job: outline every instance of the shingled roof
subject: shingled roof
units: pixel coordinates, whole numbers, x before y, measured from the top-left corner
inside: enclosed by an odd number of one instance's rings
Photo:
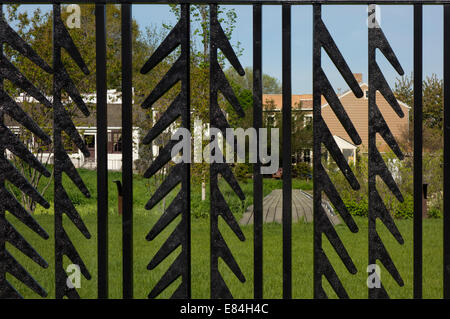
[[[313,105],[312,104],[312,94],[293,94],[292,97],[291,104],[293,108],[300,103],[301,103],[301,107],[302,109],[311,110]],[[271,100],[275,103],[274,104],[276,110],[281,110],[282,106],[282,94],[263,94],[262,100],[264,104],[269,103],[267,102]],[[324,97],[322,97],[322,105],[326,103],[326,101]]]
[[[107,127],[122,127],[122,104],[112,103],[107,105]],[[91,109],[91,114],[87,117],[83,114],[76,108],[75,115],[71,117],[73,121],[77,127],[96,127],[96,108]],[[16,121],[5,114],[4,123],[8,126],[17,126],[19,125]],[[142,120],[145,116],[144,111],[139,111],[142,109],[139,107],[134,107],[133,110],[134,116],[138,116]],[[45,107],[39,104],[37,107],[41,107],[43,108]],[[19,105],[22,103],[18,103]]]

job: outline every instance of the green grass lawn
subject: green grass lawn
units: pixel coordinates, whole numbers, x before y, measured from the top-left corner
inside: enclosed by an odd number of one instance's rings
[[[178,249],[154,270],[148,271],[146,266],[177,223],[177,219],[156,239],[150,243],[144,239],[146,235],[161,214],[162,208],[160,204],[151,211],[145,211],[143,207],[150,196],[151,191],[145,186],[146,180],[136,177],[134,185],[134,276],[135,298],[145,298],[179,252]],[[359,271],[356,275],[349,274],[329,243],[324,238],[324,249],[351,298],[367,298],[366,271],[368,256],[367,218],[355,218],[360,230],[354,235],[343,225],[338,225],[336,229]],[[89,172],[81,171],[83,177],[94,195],[92,199],[79,199],[77,206],[92,235],[90,240],[85,239],[65,217],[64,224],[69,235],[87,266],[92,276],[91,280],[82,279],[79,292],[82,298],[96,298],[96,266],[97,262],[96,239],[96,216],[95,175]],[[405,282],[405,287],[399,287],[382,267],[381,278],[386,289],[392,298],[412,298],[413,263],[412,220],[395,220],[405,240],[405,245],[399,245],[381,223],[378,229],[383,240]],[[7,217],[50,265],[48,269],[41,268],[8,244],[8,248],[13,254],[49,293],[49,299],[54,297],[54,269],[53,213],[39,210],[35,217],[50,235],[50,240],[43,240],[7,214]],[[313,224],[295,223],[292,229],[293,298],[313,298]],[[219,267],[234,297],[239,298],[253,298],[253,226],[242,227],[247,240],[241,243],[226,225],[222,222],[220,226],[224,237],[246,277],[246,283],[239,282],[227,267],[221,262]],[[424,298],[442,298],[442,219],[429,219],[424,221]],[[210,259],[209,248],[209,220],[205,218],[192,218],[192,298],[209,298]],[[264,298],[282,298],[282,226],[278,224],[265,224],[264,229]],[[109,246],[109,285],[111,298],[121,298],[122,263],[121,242],[121,217],[117,215],[115,185],[111,183],[110,189]],[[252,185],[251,180],[246,183],[240,183],[248,198],[243,205],[227,186],[221,183],[221,187],[238,220],[251,200]],[[35,298],[39,297],[13,277],[8,274],[8,279],[26,297]],[[281,188],[281,181],[265,180],[264,189],[265,195],[275,188]],[[168,298],[179,283],[179,278],[159,297]],[[294,180],[294,188],[310,189],[312,184]],[[199,187],[193,187],[192,199],[193,203],[199,201]],[[328,284],[324,278],[324,285],[329,297],[336,297]],[[111,181],[121,174],[110,175]],[[64,260],[65,267],[71,262]],[[173,197],[176,190],[169,197]]]

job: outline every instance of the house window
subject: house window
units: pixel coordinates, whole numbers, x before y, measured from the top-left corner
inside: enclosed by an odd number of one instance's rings
[[[268,114],[267,117],[267,122],[266,127],[274,127],[276,123],[275,122],[275,115],[273,114]]]
[[[311,153],[309,149],[307,149],[303,151],[303,158],[304,162],[310,163],[311,161]]]
[[[369,97],[369,92],[367,89],[365,92],[365,98],[368,99]]]
[[[354,162],[353,161],[354,159],[353,158],[354,150],[352,149],[343,149],[342,152],[344,157],[348,163]]]
[[[89,149],[94,149],[95,147],[95,136],[93,135],[86,135],[88,134],[84,135],[84,138],[86,146]]]
[[[121,153],[122,151],[122,139],[121,132],[120,130],[116,130],[108,133],[108,153]]]
[[[96,155],[96,137],[95,135],[91,133],[92,134],[84,134],[84,140],[86,147],[89,152],[90,156],[86,158],[86,160],[91,161],[95,161]]]
[[[305,115],[304,118],[304,126],[307,126],[312,124],[313,120],[313,116],[311,115]]]

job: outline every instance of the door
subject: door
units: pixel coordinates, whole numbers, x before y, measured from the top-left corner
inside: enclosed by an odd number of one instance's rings
[[[96,143],[95,135],[93,134],[85,134],[84,136],[84,140],[87,148],[90,154],[91,155],[87,158],[85,159],[88,161],[95,161],[95,141]]]

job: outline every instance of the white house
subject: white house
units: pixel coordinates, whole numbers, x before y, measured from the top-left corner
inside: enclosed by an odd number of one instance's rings
[[[108,90],[107,101],[108,157],[108,170],[121,170],[122,164],[122,123],[121,119],[122,111],[122,105],[121,94],[115,90]],[[85,157],[78,149],[75,145],[69,146],[66,145],[69,155],[76,168],[84,168],[95,169],[97,164],[97,135],[96,118],[95,114],[92,114],[88,117],[81,116],[76,118],[75,124],[77,129],[84,140],[90,152],[90,157]],[[139,158],[139,127],[133,127],[133,162]],[[5,118],[5,122],[13,132],[19,132],[19,126],[10,119]],[[53,153],[44,153],[41,160],[43,162],[53,163]],[[95,94],[82,96],[86,103],[96,103]],[[16,103],[23,103],[25,97],[21,96],[16,99]]]

